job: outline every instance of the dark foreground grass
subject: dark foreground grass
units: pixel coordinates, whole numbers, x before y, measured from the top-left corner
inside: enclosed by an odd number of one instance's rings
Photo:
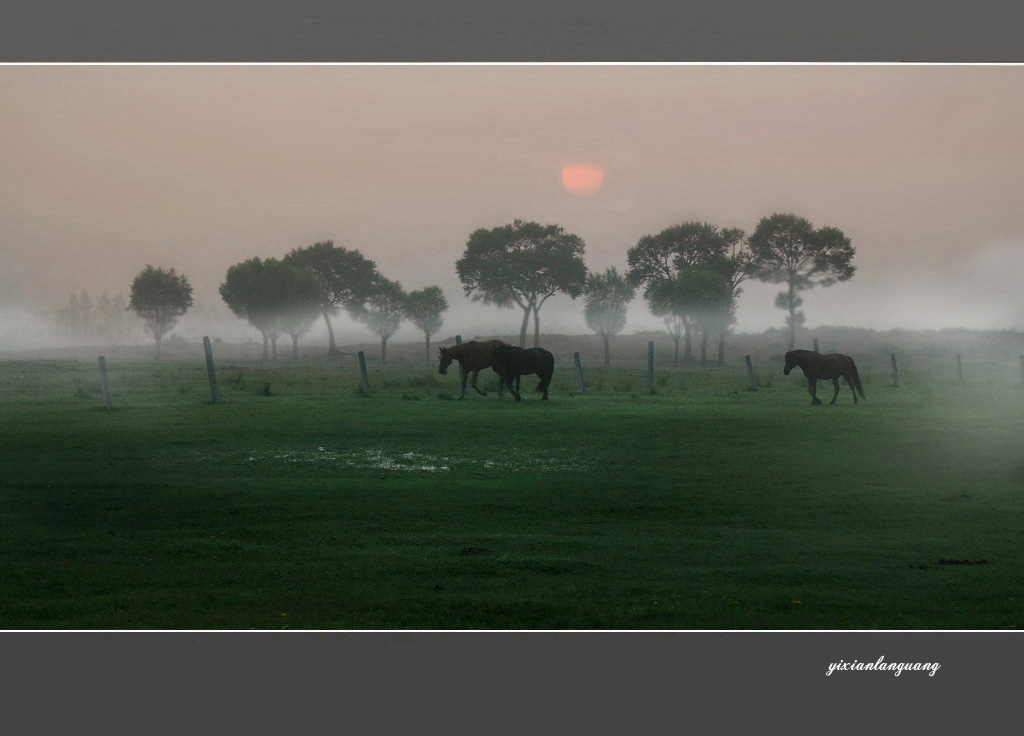
[[[525,391],[522,404],[491,395],[454,402],[457,378],[410,365],[373,374],[374,397],[361,397],[355,372],[320,363],[264,369],[252,364],[220,368],[221,404],[210,404],[201,363],[111,365],[114,412],[104,412],[92,363],[36,361],[0,363],[0,628],[644,629],[989,629],[1021,626],[1024,564],[1024,389],[1002,383],[1003,366],[965,386],[918,371],[900,390],[868,384],[869,400],[855,407],[845,386],[837,406],[810,407],[803,379],[764,369],[771,385],[749,393],[741,371],[660,371],[652,395],[640,369],[593,372],[589,393],[575,396],[573,374],[559,368],[549,403]]]

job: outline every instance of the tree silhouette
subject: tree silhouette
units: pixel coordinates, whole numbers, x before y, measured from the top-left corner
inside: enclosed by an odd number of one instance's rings
[[[276,341],[280,334],[287,333],[293,337],[293,357],[297,357],[297,339],[304,333],[315,318],[321,305],[320,281],[309,271],[273,258],[263,260],[254,257],[229,268],[219,291],[225,303],[234,314],[248,322],[261,333],[263,340],[263,361],[268,358],[268,342],[272,348],[272,358],[277,359]]]
[[[850,241],[841,231],[833,227],[823,227],[816,230],[809,221],[793,214],[777,214],[762,219],[747,242],[756,265],[756,278],[772,283],[785,283],[788,288],[776,297],[775,306],[788,310],[787,325],[789,331],[788,350],[794,350],[797,329],[805,320],[804,314],[796,310],[804,303],[800,293],[818,286],[827,286],[852,278],[856,268],[852,263],[855,250]]]
[[[628,270],[626,275],[630,282],[644,287],[644,296],[653,314],[662,317],[676,345],[674,363],[678,364],[680,335],[685,336],[684,360],[692,360],[692,340],[693,314],[689,310],[694,302],[678,298],[674,287],[666,285],[684,271],[696,268],[721,269],[725,261],[729,259],[744,236],[743,231],[735,228],[721,228],[710,223],[690,221],[664,229],[656,235],[645,235],[627,253]]]
[[[355,318],[360,312],[378,276],[375,262],[364,257],[359,251],[338,246],[328,239],[306,247],[294,249],[285,256],[284,261],[311,270],[319,278],[322,291],[320,310],[328,330],[330,357],[336,357],[338,353],[330,317],[343,308]]]
[[[447,310],[449,305],[440,287],[436,286],[432,286],[410,292],[407,296],[405,304],[405,316],[419,329],[424,332],[426,343],[426,359],[429,364],[431,360],[430,345],[430,337],[439,330],[443,323],[442,313]]]
[[[360,313],[359,318],[366,323],[368,327],[381,337],[381,364],[386,366],[386,342],[398,330],[405,315],[406,295],[402,288],[400,283],[380,276],[367,299],[365,310]]]
[[[612,266],[603,273],[589,273],[584,287],[585,305],[584,317],[589,328],[602,337],[605,357],[603,366],[608,367],[610,363],[610,337],[619,334],[625,327],[628,303],[633,299],[635,287]]]
[[[173,268],[166,270],[147,265],[145,269],[136,276],[131,286],[128,308],[144,319],[146,331],[154,337],[156,342],[156,359],[160,359],[160,351],[163,336],[189,308],[193,306],[192,288],[187,277],[176,272]]]
[[[583,258],[585,246],[582,239],[558,226],[516,220],[511,224],[489,229],[478,229],[470,235],[463,255],[456,263],[457,272],[466,294],[474,300],[503,307],[519,306],[524,313],[520,331],[520,347],[524,347],[530,314],[534,317],[534,344],[539,346],[539,311],[547,299],[560,291],[574,299],[582,295],[587,273]]]

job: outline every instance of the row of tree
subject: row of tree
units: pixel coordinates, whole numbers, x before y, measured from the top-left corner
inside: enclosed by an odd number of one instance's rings
[[[560,227],[518,220],[509,225],[473,232],[455,268],[469,298],[502,307],[519,306],[523,311],[519,345],[524,346],[531,313],[534,321],[534,345],[539,344],[539,312],[545,301],[556,293],[585,298],[585,316],[589,327],[603,337],[606,366],[609,360],[609,338],[624,329],[627,306],[640,287],[652,313],[663,318],[676,346],[675,363],[679,362],[679,342],[684,339],[684,360],[692,360],[692,334],[701,334],[701,363],[706,363],[709,337],[718,339],[718,364],[723,362],[725,338],[735,320],[736,301],[744,281],[750,277],[787,286],[777,297],[775,305],[788,311],[789,349],[794,347],[796,330],[804,321],[801,292],[852,278],[855,269],[851,242],[838,228],[814,228],[808,220],[792,214],[777,214],[763,218],[749,238],[742,230],[693,221],[667,228],[656,235],[646,235],[627,251],[628,270],[622,275],[613,267],[600,274],[588,273],[583,261],[584,241]]]
[[[585,321],[603,339],[607,366],[610,354],[610,338],[624,330],[628,305],[640,288],[652,314],[662,317],[675,343],[675,363],[683,342],[683,360],[693,360],[693,336],[701,335],[701,364],[706,363],[709,339],[718,340],[718,364],[723,363],[725,339],[735,321],[736,301],[744,281],[751,278],[787,285],[774,302],[788,311],[789,349],[794,347],[796,330],[804,321],[801,292],[852,278],[854,247],[841,231],[832,227],[814,228],[808,220],[792,214],[776,214],[762,219],[749,237],[742,230],[693,221],[672,226],[655,235],[646,235],[627,251],[628,270],[621,275],[616,268],[589,274],[583,260],[585,246],[581,238],[558,226],[522,221],[472,232],[455,268],[467,296],[482,303],[523,309],[519,346],[524,346],[532,315],[535,345],[539,344],[541,307],[554,294],[585,298]],[[343,309],[381,337],[381,360],[386,363],[386,343],[407,319],[426,335],[426,359],[430,360],[430,338],[442,325],[448,302],[437,285],[406,294],[400,283],[384,277],[373,262],[354,249],[339,247],[329,240],[293,250],[281,259],[250,258],[229,268],[219,293],[230,310],[263,334],[263,356],[277,358],[277,340],[282,334],[291,336],[294,357],[298,356],[298,339],[322,316],[328,331],[330,356],[338,355],[331,318]],[[192,304],[192,290],[185,276],[149,266],[135,278],[128,308],[137,311],[156,340],[158,358],[162,336]]]

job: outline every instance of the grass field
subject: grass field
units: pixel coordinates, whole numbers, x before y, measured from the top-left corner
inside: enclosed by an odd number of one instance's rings
[[[371,370],[372,397],[361,396],[357,371],[324,361],[223,363],[218,368],[222,402],[211,404],[201,347],[193,360],[109,362],[114,412],[103,411],[95,362],[72,360],[0,361],[0,629],[214,629],[537,629],[998,629],[1024,626],[1024,392],[1018,367],[1005,357],[972,363],[968,381],[957,383],[950,356],[908,355],[901,367],[901,388],[891,388],[882,356],[860,365],[868,400],[855,407],[845,384],[836,406],[811,407],[803,376],[783,377],[778,362],[759,365],[759,390],[749,392],[743,370],[659,367],[652,395],[642,368],[587,369],[587,393],[577,395],[570,361],[560,355],[549,403],[532,393],[534,377],[523,378],[524,402],[489,395],[457,401],[457,376],[411,362]]]

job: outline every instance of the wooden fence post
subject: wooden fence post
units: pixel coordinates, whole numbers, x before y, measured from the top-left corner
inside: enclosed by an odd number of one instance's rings
[[[891,363],[893,378],[893,387],[899,387],[899,378],[897,362],[896,354],[892,352],[891,357]]]
[[[648,347],[648,359],[647,382],[649,391],[654,391],[654,342],[649,340]]]
[[[963,382],[962,362],[961,358],[961,354],[956,354],[957,372],[957,378],[958,382]]]
[[[574,360],[578,381],[579,391],[581,394],[585,393],[585,388],[583,378],[583,374],[581,365],[580,354],[579,352],[574,352]]]
[[[204,349],[212,399],[212,403],[218,403],[218,395],[215,372],[211,343],[208,336],[203,336]]]
[[[749,390],[756,391],[757,387],[752,366],[752,362],[749,354],[744,356],[750,386]]]
[[[820,352],[819,347],[819,342],[817,338],[813,338],[813,350],[816,354]]]
[[[370,388],[366,366],[364,351],[359,351],[357,354],[362,383],[362,388],[365,396],[370,396]]]
[[[106,411],[112,411],[108,383],[106,365],[104,356],[99,356],[98,360],[101,386],[103,399]]]

